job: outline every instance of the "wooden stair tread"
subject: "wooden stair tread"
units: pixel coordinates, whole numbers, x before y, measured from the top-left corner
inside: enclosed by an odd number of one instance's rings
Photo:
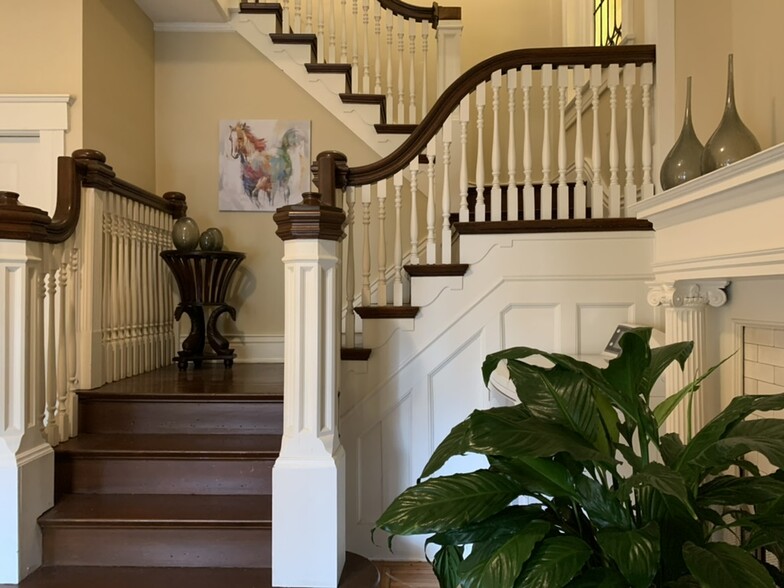
[[[127,527],[192,527],[217,526],[267,528],[271,527],[272,509],[272,496],[234,495],[167,495],[123,494],[69,494],[62,497],[55,506],[39,518],[40,527],[81,527],[104,526]]]
[[[386,103],[386,96],[379,94],[346,93],[340,93],[340,98],[344,103],[365,104],[377,104],[384,107]]]
[[[354,310],[362,319],[388,319],[411,318],[415,318],[419,311],[420,307],[416,306],[396,306],[389,305],[385,306],[365,306],[355,307]]]
[[[445,276],[464,276],[469,267],[469,264],[418,264],[414,265],[405,265],[404,270],[412,277]]]
[[[84,433],[66,442],[59,444],[55,449],[56,455],[64,457],[102,457],[147,459],[162,458],[194,459],[217,458],[225,459],[236,458],[275,458],[279,453],[281,441],[279,435],[191,434],[114,434]]]
[[[407,124],[388,123],[384,124],[375,124],[374,126],[377,132],[383,134],[411,134],[416,130],[417,126],[416,124]],[[425,157],[425,163],[427,163],[427,159]]]
[[[469,234],[500,234],[523,233],[605,232],[618,231],[648,231],[653,230],[653,226],[648,220],[631,218],[606,218],[602,219],[573,219],[481,222],[457,222],[453,226],[458,235]]]
[[[179,371],[175,365],[114,382],[92,390],[78,390],[80,399],[107,399],[116,398],[154,400],[217,401],[251,400],[281,402],[283,397],[283,363],[257,364],[235,364],[230,370],[220,365],[210,365],[194,370]]]

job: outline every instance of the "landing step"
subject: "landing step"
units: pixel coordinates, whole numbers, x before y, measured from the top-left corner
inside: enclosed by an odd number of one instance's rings
[[[412,277],[447,276],[464,276],[469,267],[469,264],[418,264],[414,265],[405,265],[404,270]]]
[[[420,306],[393,306],[367,306],[355,307],[354,310],[362,319],[400,319],[415,318],[419,311]]]

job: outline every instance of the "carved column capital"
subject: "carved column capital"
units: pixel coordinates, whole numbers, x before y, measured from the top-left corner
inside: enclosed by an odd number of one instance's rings
[[[674,308],[698,308],[707,306],[718,307],[723,306],[727,301],[727,296],[724,289],[729,285],[729,281],[679,281],[667,283],[650,283],[647,299],[651,306],[662,306]]]

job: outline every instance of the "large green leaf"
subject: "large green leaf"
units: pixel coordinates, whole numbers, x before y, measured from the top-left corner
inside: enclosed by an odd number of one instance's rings
[[[749,415],[756,411],[771,411],[784,409],[784,394],[778,395],[751,395],[735,397],[726,408],[701,429],[685,447],[679,458],[675,469],[686,474],[690,482],[696,482],[703,477],[704,468],[696,464],[702,454],[717,442],[726,436],[727,432]]]
[[[559,536],[546,539],[541,542],[523,569],[515,584],[515,588],[527,587],[546,588],[560,588],[567,585],[572,578],[578,573],[591,556],[592,550],[586,543],[577,537],[569,536]]]
[[[707,543],[704,548],[687,541],[683,548],[683,555],[689,569],[698,580],[703,588],[726,588],[731,585],[746,588],[775,588],[775,583],[762,564],[756,560],[749,554],[738,547],[722,543]]]
[[[563,497],[576,498],[577,494],[575,490],[573,477],[567,468],[551,459],[535,458],[502,458],[490,457],[491,470],[500,471],[519,483],[522,495],[543,495],[553,497]]]
[[[612,568],[592,568],[584,572],[567,584],[567,588],[628,588],[628,584],[621,574]]]
[[[666,368],[675,361],[683,368],[693,348],[693,343],[689,341],[670,344],[651,349],[650,361],[648,366],[644,370],[638,389],[648,403],[651,391],[653,387]]]
[[[438,471],[446,462],[451,457],[467,453],[470,449],[469,440],[470,422],[466,419],[454,427],[438,446],[423,469],[420,479],[428,477]]]
[[[784,495],[784,478],[780,469],[776,474],[762,477],[741,477],[726,475],[715,478],[701,485],[698,490],[697,503],[703,506],[720,506],[753,505],[774,501]]]
[[[684,478],[677,472],[657,462],[653,462],[625,481],[621,488],[621,492],[626,493],[632,488],[648,487],[657,491],[662,494],[672,497],[680,502],[692,517],[696,518]]]
[[[672,468],[675,467],[685,447],[677,433],[670,433],[663,435],[660,439],[660,452],[665,465]]]
[[[520,402],[532,415],[549,422],[559,423],[594,443],[602,433],[599,423],[599,414],[594,398],[591,385],[578,373],[559,366],[548,369],[530,365],[511,359],[508,363],[510,378],[515,385]]]
[[[463,546],[448,545],[443,547],[435,554],[433,562],[433,570],[439,582],[439,588],[460,588],[460,579],[458,573],[459,564],[463,561]]]
[[[597,533],[596,538],[602,550],[618,567],[621,573],[633,588],[648,588],[659,570],[660,546],[659,526],[653,522],[640,529],[622,530],[607,530]]]
[[[575,486],[579,495],[579,503],[593,524],[600,529],[607,528],[632,529],[632,516],[624,507],[615,494],[610,491],[593,479],[584,476],[578,479]]]
[[[774,465],[779,468],[784,467],[784,420],[776,419],[757,419],[750,421],[743,421],[734,426],[726,433],[724,437],[706,448],[701,454],[695,457],[692,463],[706,469],[724,469],[741,457],[753,451],[761,453]]]
[[[485,470],[481,470],[468,474],[459,474],[431,479],[409,488],[396,498],[377,521],[376,526],[393,535],[407,535],[448,531],[485,518],[498,512],[518,496],[518,485],[503,475]]]
[[[609,464],[614,464],[614,460],[592,447],[590,443],[578,434],[560,425],[543,421],[534,417],[527,417],[516,413],[510,407],[484,411],[477,411],[470,416],[471,424],[471,436],[470,441],[471,451],[482,454],[514,458],[525,457],[550,457],[560,452],[568,453],[577,460],[598,461]]]
[[[634,403],[639,395],[639,389],[645,370],[649,367],[651,360],[651,352],[648,342],[650,335],[650,329],[634,329],[622,335],[619,344],[622,350],[620,355],[609,362],[607,368],[603,370],[606,379],[610,385],[630,403]]]
[[[488,540],[495,536],[516,534],[523,528],[533,521],[541,520],[544,515],[542,507],[536,506],[515,506],[507,507],[494,515],[477,522],[472,523],[459,528],[434,534],[426,540],[426,546],[432,543],[439,545],[464,545],[483,542]]]
[[[514,535],[503,535],[491,541],[476,545],[471,553],[460,566],[459,575],[462,581],[461,588],[485,588],[491,586],[512,586],[537,543],[543,539],[549,531],[550,525],[542,521],[534,521]]]

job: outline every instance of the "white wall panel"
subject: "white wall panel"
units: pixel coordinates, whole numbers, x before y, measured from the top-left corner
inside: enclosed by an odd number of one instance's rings
[[[501,312],[502,335],[501,346],[507,348],[518,346],[528,346],[550,351],[561,351],[561,310],[559,305],[538,305],[512,304]]]
[[[623,323],[632,323],[634,319],[634,304],[629,303],[625,304],[577,304],[578,354],[587,355],[596,355],[601,353],[614,332],[616,325]]]

